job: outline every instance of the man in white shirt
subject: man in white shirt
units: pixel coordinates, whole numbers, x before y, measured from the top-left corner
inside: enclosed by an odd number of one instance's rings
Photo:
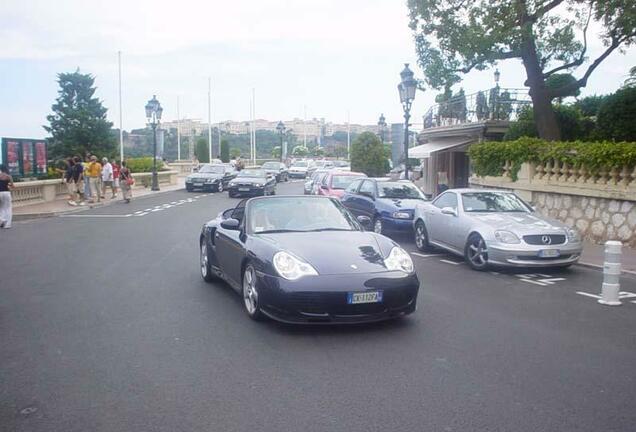
[[[102,185],[101,192],[104,194],[107,187],[110,187],[114,195],[113,180],[113,169],[111,164],[105,156],[102,160]],[[102,194],[101,198],[103,199],[106,198]]]

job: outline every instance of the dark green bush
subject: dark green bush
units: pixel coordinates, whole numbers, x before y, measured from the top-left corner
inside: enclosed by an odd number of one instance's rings
[[[613,94],[606,97],[599,109],[597,116],[597,123],[596,136],[600,139],[619,141],[636,141],[636,87],[629,87],[618,90]]]
[[[133,173],[148,172],[152,172],[153,162],[153,157],[143,157],[141,158],[132,158],[126,159],[127,166]],[[164,169],[163,161],[157,159],[157,170],[161,170]]]
[[[220,158],[224,163],[228,163],[230,160],[230,151],[229,144],[227,140],[223,139],[221,142],[220,147]]]
[[[571,105],[554,105],[553,107],[561,133],[562,140],[567,141],[571,141],[585,139],[589,138],[591,130],[593,126],[588,119],[585,119],[577,108]],[[507,141],[512,141],[522,137],[538,137],[538,132],[534,121],[533,108],[530,106],[526,106],[520,111],[517,121],[511,123],[509,128],[503,139]]]
[[[351,170],[357,172],[362,172],[371,177],[377,177],[382,176],[389,171],[389,164],[385,154],[383,145],[379,138],[374,133],[368,132],[364,132],[355,139],[351,146]]]

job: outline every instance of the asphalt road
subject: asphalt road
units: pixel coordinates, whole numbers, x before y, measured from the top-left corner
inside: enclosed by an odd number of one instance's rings
[[[15,223],[12,230],[0,232],[0,430],[5,431],[454,431],[633,431],[636,423],[636,304],[626,299],[622,307],[605,307],[576,291],[598,294],[602,274],[579,266],[564,272],[527,272],[476,273],[448,255],[413,256],[422,282],[417,312],[405,319],[371,325],[343,327],[296,327],[273,322],[253,323],[244,313],[240,299],[228,286],[204,284],[199,275],[197,242],[201,224],[238,201],[224,195],[177,191],[58,218]],[[278,193],[302,193],[302,182],[279,185]],[[624,278],[621,290],[636,293],[636,279]],[[398,240],[410,251],[416,250],[408,237]]]

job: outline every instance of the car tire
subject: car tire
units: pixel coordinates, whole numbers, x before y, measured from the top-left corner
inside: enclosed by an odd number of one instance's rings
[[[212,282],[217,279],[213,274],[211,268],[209,261],[209,256],[208,254],[206,241],[202,239],[200,243],[200,267],[201,275],[204,281],[208,282]]]
[[[375,217],[373,221],[373,231],[378,234],[384,234],[384,228],[381,220],[379,217]]]
[[[428,234],[424,221],[420,220],[415,223],[414,238],[417,249],[423,252],[429,251],[431,250],[431,246],[428,239]]]
[[[222,193],[224,189],[223,187],[223,183],[221,182],[220,181],[217,187],[216,186],[216,191],[220,193]]]
[[[242,282],[242,294],[244,306],[246,312],[250,318],[257,321],[261,320],[263,316],[258,303],[258,292],[256,288],[256,273],[254,267],[250,264],[248,264],[243,271]]]
[[[286,174],[284,177],[284,182],[288,182],[289,180],[289,176]]]
[[[479,271],[483,271],[487,269],[489,265],[488,260],[488,252],[486,243],[479,234],[474,233],[470,235],[465,245],[464,256],[466,263],[473,269]]]
[[[231,191],[228,191],[228,196],[229,198],[233,198],[235,197],[235,193]]]

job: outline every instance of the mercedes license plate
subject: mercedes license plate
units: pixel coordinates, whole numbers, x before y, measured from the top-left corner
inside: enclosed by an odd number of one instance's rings
[[[245,192],[250,190],[250,188],[238,188],[239,191],[241,191]]]
[[[201,183],[194,183],[193,186],[196,187],[201,187],[204,185]]]
[[[548,249],[546,250],[540,250],[539,253],[539,257],[544,258],[555,258],[560,256],[560,251],[555,249]]]
[[[374,291],[372,292],[349,292],[347,295],[347,303],[350,304],[379,303],[381,303],[383,299],[383,291]]]

